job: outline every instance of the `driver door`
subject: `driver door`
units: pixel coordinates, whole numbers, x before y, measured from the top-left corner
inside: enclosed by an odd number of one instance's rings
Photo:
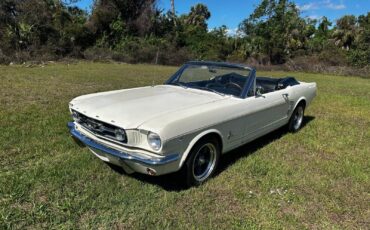
[[[248,122],[245,128],[244,133],[245,141],[250,141],[248,140],[254,139],[280,127],[286,123],[289,118],[288,116],[290,105],[289,99],[290,87],[265,94],[255,96],[251,96],[245,99],[245,108],[251,111],[245,115]]]

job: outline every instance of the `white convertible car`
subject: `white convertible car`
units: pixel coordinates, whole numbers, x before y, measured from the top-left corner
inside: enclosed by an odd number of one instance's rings
[[[294,132],[300,129],[304,115],[304,111],[316,95],[316,83],[299,82],[293,77],[276,78],[256,77],[255,69],[241,65],[213,62],[186,62],[165,84],[91,94],[77,97],[70,102],[69,107],[74,121],[68,123],[69,130],[74,139],[88,148],[101,160],[120,166],[128,173],[137,172],[155,176],[183,170],[184,182],[188,185],[199,185],[211,176],[217,167],[220,155],[251,141],[283,126]]]

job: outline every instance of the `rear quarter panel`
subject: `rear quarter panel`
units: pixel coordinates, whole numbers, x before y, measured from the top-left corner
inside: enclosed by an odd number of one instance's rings
[[[306,101],[306,108],[310,104],[317,93],[317,85],[315,82],[309,83],[304,82],[300,82],[300,85],[297,85],[293,87],[294,89],[294,94],[296,103],[295,104],[294,109],[298,103],[303,99]]]

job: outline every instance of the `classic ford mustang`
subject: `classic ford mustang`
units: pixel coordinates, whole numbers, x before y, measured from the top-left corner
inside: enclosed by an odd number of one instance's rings
[[[316,94],[316,83],[308,83],[300,82],[292,77],[275,78],[263,77],[256,77],[255,69],[242,65],[216,62],[193,61],[185,64],[166,82],[162,85],[151,86],[91,94],[77,97],[70,102],[69,107],[74,121],[68,123],[69,130],[74,139],[90,149],[92,153],[102,160],[121,167],[128,173],[137,172],[155,176],[183,170],[184,183],[188,185],[199,185],[210,177],[214,173],[220,159],[220,155],[238,147],[283,126],[294,132],[298,131],[302,124],[305,110]]]

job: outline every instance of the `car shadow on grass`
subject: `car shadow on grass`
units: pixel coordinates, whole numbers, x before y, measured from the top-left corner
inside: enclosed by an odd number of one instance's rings
[[[282,127],[253,141],[235,149],[226,154],[221,156],[217,171],[214,176],[215,178],[221,173],[240,159],[248,156],[267,145],[274,141],[278,140],[288,132],[286,127]],[[155,177],[147,175],[136,173],[128,175],[133,177],[144,183],[149,183],[154,185],[158,185],[167,191],[179,191],[187,189],[182,182],[180,172],[175,172],[177,173],[173,173],[161,176]],[[309,123],[316,118],[312,116],[306,116],[302,124],[302,129]],[[118,173],[127,175],[121,167],[110,165],[111,169]]]

